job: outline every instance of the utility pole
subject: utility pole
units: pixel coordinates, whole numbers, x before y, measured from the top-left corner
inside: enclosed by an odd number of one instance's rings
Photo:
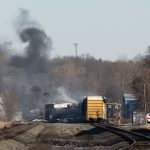
[[[146,113],[146,104],[147,106],[146,101],[146,86],[144,82],[144,88],[143,86],[144,90],[144,94],[143,92],[144,96],[144,109]]]
[[[77,58],[78,54],[78,43],[73,43],[75,50],[75,55]]]

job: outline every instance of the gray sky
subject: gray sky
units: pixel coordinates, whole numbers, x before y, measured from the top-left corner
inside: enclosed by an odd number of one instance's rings
[[[29,10],[31,16],[39,22],[46,32],[53,40],[53,49],[52,56],[74,55],[74,50],[73,43],[78,41],[78,47],[79,55],[87,53],[97,58],[107,59],[114,60],[121,56],[125,55],[131,58],[140,53],[144,53],[148,45],[150,45],[150,0],[0,0],[0,16],[1,20],[0,27],[0,41],[9,40],[13,41],[16,47],[20,47],[19,42],[16,38],[12,23],[15,18],[19,12],[19,8],[23,8]]]

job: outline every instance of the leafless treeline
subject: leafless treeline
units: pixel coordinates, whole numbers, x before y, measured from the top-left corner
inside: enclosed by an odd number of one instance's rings
[[[109,98],[110,101],[118,102],[122,103],[122,99],[123,93],[133,93],[139,98],[140,104],[138,109],[143,110],[150,111],[150,48],[148,48],[147,52],[143,55],[137,57],[133,60],[128,60],[124,59],[118,60],[114,62],[110,61],[96,60],[95,58],[88,55],[77,57],[78,58],[72,57],[54,58],[51,62],[52,66],[50,72],[50,77],[58,77],[57,84],[61,84],[65,86],[66,85],[68,89],[72,96],[76,98],[88,94],[103,95]]]
[[[132,83],[137,74],[138,66],[132,61],[123,60],[119,60],[114,62],[110,61],[97,60],[93,57],[86,55],[87,56],[77,57],[78,58],[72,57],[54,58],[52,61],[52,65],[54,66],[50,72],[50,76],[54,76],[60,78],[60,82],[69,87],[69,92],[73,93],[72,94],[80,92],[86,94],[85,90],[86,91],[90,94],[103,95],[107,97],[112,101],[115,101],[120,102],[122,99],[122,94],[125,92],[133,92]]]

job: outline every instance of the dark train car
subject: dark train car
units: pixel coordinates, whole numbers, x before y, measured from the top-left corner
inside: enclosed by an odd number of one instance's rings
[[[50,122],[71,122],[69,123],[81,122],[82,120],[81,115],[82,117],[81,112],[80,105],[78,104],[61,103],[59,104],[46,104],[45,107],[45,119]]]
[[[116,124],[120,124],[121,118],[121,104],[117,103],[108,103],[106,104],[107,112],[107,120],[110,122],[108,123]]]
[[[45,107],[45,119],[48,121],[52,122],[53,120],[53,116],[55,112],[54,105],[55,104],[46,104]]]

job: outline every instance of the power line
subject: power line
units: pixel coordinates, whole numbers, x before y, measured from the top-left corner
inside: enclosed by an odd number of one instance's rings
[[[21,78],[32,79],[36,78],[35,79],[37,78],[38,79],[44,79],[48,80],[50,76],[49,75],[37,74],[0,74],[0,78],[1,76],[2,78],[4,77],[17,78]]]

